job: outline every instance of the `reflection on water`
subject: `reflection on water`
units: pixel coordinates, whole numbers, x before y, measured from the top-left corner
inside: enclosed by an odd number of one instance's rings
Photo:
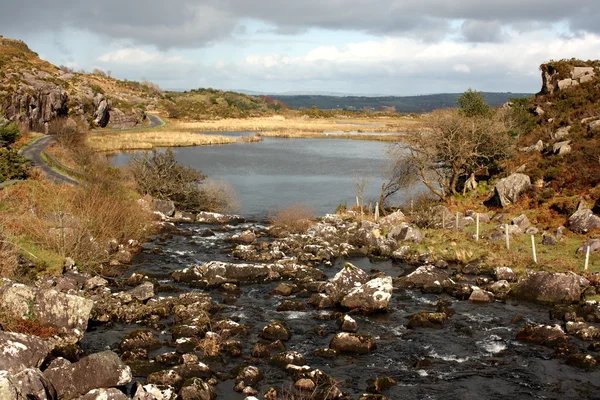
[[[241,214],[253,218],[263,218],[275,210],[296,203],[301,202],[313,208],[320,215],[334,211],[338,204],[346,202],[350,205],[354,204],[357,193],[353,181],[356,176],[369,178],[364,197],[365,201],[378,199],[388,161],[386,154],[389,143],[340,139],[294,139],[264,138],[263,142],[251,143],[240,143],[222,146],[209,146],[174,148],[174,153],[179,161],[200,170],[213,179],[220,179],[232,185],[237,191],[242,205]],[[124,165],[131,158],[131,154],[120,154],[113,157],[113,164]],[[244,135],[240,132],[228,133],[221,132],[221,134]],[[396,199],[400,201],[405,194]]]

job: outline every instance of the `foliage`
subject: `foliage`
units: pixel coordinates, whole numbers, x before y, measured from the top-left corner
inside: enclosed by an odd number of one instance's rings
[[[315,216],[315,211],[303,204],[299,203],[277,211],[277,212],[269,216],[269,220],[275,231],[281,232],[298,233],[296,234],[305,233],[313,224],[312,220]]]
[[[403,137],[403,141],[396,144],[404,173],[400,177],[406,181],[405,175],[416,177],[436,195],[443,199],[449,195],[453,195],[466,190],[466,181],[474,178],[476,174],[488,173],[499,168],[499,162],[510,156],[510,137],[504,124],[498,113],[493,113],[489,116],[478,116],[468,117],[455,110],[440,110],[432,113],[426,122],[426,130],[422,129],[408,133]]]
[[[206,180],[201,186],[200,191],[202,209],[205,211],[230,214],[239,211],[240,203],[235,189],[230,185],[223,181]]]
[[[4,236],[0,234],[0,278],[14,278],[18,267],[18,252],[16,246],[11,242]]]
[[[457,103],[460,107],[459,112],[465,116],[470,117],[484,117],[489,115],[491,111],[489,105],[485,101],[482,92],[475,91],[470,88],[462,94],[457,100]]]
[[[0,116],[0,147],[5,147],[13,143],[19,139],[20,135],[19,129],[16,123],[12,123],[5,119]]]
[[[16,179],[26,179],[29,171],[29,165],[26,159],[20,155],[16,150],[7,148],[0,147],[0,182]]]
[[[139,155],[132,158],[130,165],[133,176],[137,184],[138,189],[141,194],[147,194],[155,198],[163,200],[172,200],[180,210],[198,211],[202,209],[202,192],[199,186],[206,177],[199,171],[181,164],[176,159],[171,149],[164,152],[154,150],[150,153]]]
[[[54,137],[58,144],[67,149],[74,149],[81,148],[84,144],[86,136],[86,128],[80,124],[78,125],[74,120],[67,118],[56,118],[48,123],[48,134]]]

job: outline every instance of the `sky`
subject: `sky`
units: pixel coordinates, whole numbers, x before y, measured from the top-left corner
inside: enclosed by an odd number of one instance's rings
[[[43,58],[55,64],[89,71],[99,68],[120,79],[153,81],[165,89],[189,89],[202,87],[275,93],[298,92],[329,92],[371,95],[406,95],[461,92],[469,88],[482,91],[534,93],[541,89],[539,65],[545,61],[565,58],[596,59],[600,53],[600,0],[586,0],[570,3],[560,0],[272,0],[105,0],[101,2],[85,0],[4,0],[0,17],[0,35],[23,40]]]

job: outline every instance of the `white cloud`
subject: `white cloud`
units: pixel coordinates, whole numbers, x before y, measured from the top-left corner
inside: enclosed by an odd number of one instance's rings
[[[468,65],[464,64],[457,64],[453,66],[453,70],[457,72],[464,73],[470,73],[471,71],[470,67]]]
[[[182,56],[168,56],[159,52],[151,52],[136,48],[126,48],[106,53],[97,58],[97,61],[104,63],[119,64],[137,64],[156,63],[179,64],[190,64],[190,61],[185,60]]]

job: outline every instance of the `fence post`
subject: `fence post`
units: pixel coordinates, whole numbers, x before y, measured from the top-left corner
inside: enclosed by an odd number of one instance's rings
[[[375,206],[375,222],[377,222],[379,218],[379,203],[377,202]]]
[[[479,239],[479,221],[480,223],[479,217],[479,213],[476,213],[476,236],[475,240],[478,241]]]
[[[535,243],[534,235],[532,233],[531,237],[532,249],[534,263],[537,264],[537,257]]]
[[[509,230],[508,227],[510,226],[507,224],[505,224],[505,233],[506,247],[508,251],[510,248]]]
[[[459,213],[457,210],[456,215],[455,229],[458,230],[459,230]]]
[[[584,269],[586,271],[588,271],[589,261],[590,251],[590,247],[592,247],[588,245],[586,249],[586,253]]]

